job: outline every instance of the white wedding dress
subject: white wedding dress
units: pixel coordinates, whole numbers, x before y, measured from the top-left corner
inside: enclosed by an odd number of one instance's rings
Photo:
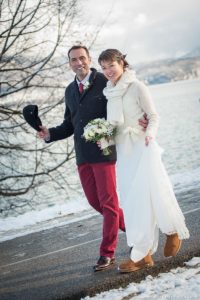
[[[174,194],[172,186],[161,159],[162,150],[155,140],[150,141],[148,146],[145,145],[145,135],[155,136],[158,125],[158,116],[151,98],[147,89],[142,83],[137,80],[131,71],[126,71],[115,87],[109,81],[104,91],[108,100],[107,111],[107,119],[118,127],[118,135],[116,136],[117,158],[117,176],[121,206],[124,212],[128,247],[132,247],[131,255],[131,259],[135,262],[139,261],[149,253],[149,251],[153,254],[156,250],[158,245],[159,229],[165,234],[169,234],[178,233],[179,239],[185,239],[189,237],[189,233],[185,223],[184,217]],[[145,134],[138,125],[138,120],[145,112],[148,114],[149,124]]]

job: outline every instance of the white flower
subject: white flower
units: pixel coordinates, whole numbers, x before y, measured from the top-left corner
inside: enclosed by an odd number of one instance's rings
[[[86,131],[85,130],[84,135],[85,139],[88,140],[89,138],[88,132]]]
[[[84,91],[88,89],[90,85],[90,82],[88,81],[86,81],[83,86],[83,89]]]
[[[92,120],[84,127],[84,131],[83,136],[84,137],[86,141],[88,141],[96,143],[99,141],[103,142],[103,144],[100,143],[101,147],[101,151],[102,150],[104,155],[107,155],[111,153],[109,147],[112,144],[113,146],[113,137],[115,136],[116,132],[116,128],[103,118],[98,118],[93,120]]]

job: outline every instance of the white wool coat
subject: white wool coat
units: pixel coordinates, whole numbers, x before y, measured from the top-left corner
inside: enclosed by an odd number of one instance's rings
[[[103,91],[108,101],[107,106],[107,120],[109,121],[118,127],[118,141],[120,138],[120,136],[129,133],[133,138],[137,140],[140,136],[150,136],[155,139],[159,122],[159,117],[150,93],[148,87],[144,83],[140,81],[136,78],[134,73],[130,70],[126,70],[118,82],[116,86],[114,86],[108,81],[107,86]],[[146,112],[149,123],[145,134],[141,127],[138,123],[138,120],[143,117]]]

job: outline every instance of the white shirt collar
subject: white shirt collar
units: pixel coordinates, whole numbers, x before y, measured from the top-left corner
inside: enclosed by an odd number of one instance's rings
[[[83,80],[79,81],[77,77],[76,78],[76,79],[78,86],[81,82],[84,86],[86,82],[89,82],[89,78],[92,72],[91,73],[91,69],[89,72]]]

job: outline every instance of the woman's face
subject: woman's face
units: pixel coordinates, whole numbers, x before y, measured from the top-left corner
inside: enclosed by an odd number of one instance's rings
[[[124,71],[124,65],[123,61],[118,62],[116,61],[103,61],[99,64],[101,64],[101,67],[104,74],[107,79],[112,82],[113,85],[115,85],[122,75]]]

